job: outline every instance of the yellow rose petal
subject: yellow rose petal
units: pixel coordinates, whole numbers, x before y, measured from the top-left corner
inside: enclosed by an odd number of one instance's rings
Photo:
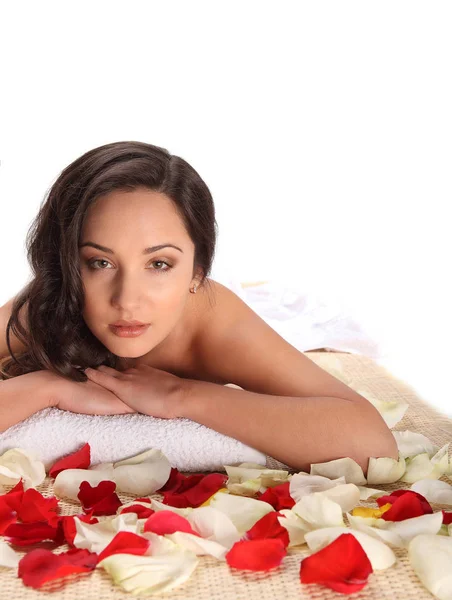
[[[200,505],[200,507],[206,506],[210,505],[210,503],[212,499],[215,494],[212,495],[212,496],[208,498],[205,502]],[[228,488],[221,488],[215,493],[221,492],[225,493],[229,493],[229,492]]]
[[[357,507],[352,510],[351,515],[368,518],[380,518],[382,514],[391,508],[392,504],[391,503],[387,503],[381,507],[377,509],[366,507]]]

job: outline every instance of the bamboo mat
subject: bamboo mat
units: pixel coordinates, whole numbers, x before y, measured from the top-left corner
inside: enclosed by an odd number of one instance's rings
[[[291,547],[279,567],[266,573],[256,573],[236,570],[210,556],[200,556],[198,566],[188,581],[172,591],[160,594],[132,596],[114,585],[109,575],[101,569],[97,569],[88,576],[70,583],[60,590],[51,593],[38,591],[24,586],[15,569],[0,567],[0,600],[23,600],[41,597],[72,600],[112,600],[122,598],[170,598],[189,600],[262,600],[313,598],[320,600],[332,600],[345,596],[317,584],[301,584],[299,577],[301,559],[310,554],[307,545]],[[369,358],[360,355],[338,352],[309,351],[306,355],[321,367],[335,375],[339,366],[348,385],[353,388],[359,387],[361,393],[368,391],[382,400],[406,402],[409,406],[402,420],[392,430],[409,430],[422,433],[439,447],[452,440],[452,420],[419,398],[412,388]],[[391,567],[382,571],[373,571],[364,589],[352,595],[355,600],[429,600],[433,597],[421,584],[409,563],[406,549],[393,548],[398,561]],[[81,505],[60,500],[60,515],[72,515],[81,512]],[[373,486],[387,491],[410,488],[409,484],[397,482],[392,484]],[[52,480],[48,477],[37,489],[45,496],[52,495]],[[283,468],[283,464],[268,456],[266,465],[270,468]],[[134,496],[118,492],[121,502],[133,501]],[[451,510],[449,505],[432,504],[433,510]],[[68,551],[70,546],[64,545],[55,549],[55,553]],[[377,506],[373,501],[361,501],[361,506]],[[26,553],[16,546],[16,550],[21,556]],[[154,499],[161,500],[161,494],[153,494]],[[40,544],[28,548],[41,547],[53,547]],[[442,480],[452,483],[445,475]]]

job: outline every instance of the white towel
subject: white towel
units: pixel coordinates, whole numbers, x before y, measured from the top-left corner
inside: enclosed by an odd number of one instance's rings
[[[33,452],[44,464],[47,472],[57,459],[80,449],[87,441],[91,446],[91,465],[103,462],[114,462],[133,456],[151,448],[158,448],[165,454],[172,466],[183,472],[213,471],[224,470],[224,465],[237,465],[242,462],[255,462],[266,466],[266,455],[234,438],[227,436],[194,421],[185,418],[163,419],[137,413],[115,415],[97,416],[74,413],[56,408],[46,408],[35,413],[26,419],[12,426],[0,435],[0,455],[10,448],[18,447]],[[270,458],[270,464],[274,466],[274,461]]]

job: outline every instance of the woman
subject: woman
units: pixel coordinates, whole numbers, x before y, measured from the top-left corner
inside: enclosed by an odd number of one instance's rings
[[[366,470],[369,456],[398,456],[395,440],[379,413],[366,399],[315,364],[276,333],[232,291],[209,278],[215,251],[217,228],[213,199],[205,182],[186,161],[157,146],[139,142],[117,142],[92,149],[65,168],[52,187],[28,235],[27,248],[34,278],[3,310],[4,340],[0,326],[0,352],[11,354],[1,365],[3,402],[12,397],[11,378],[45,371],[50,406],[91,414],[112,414],[137,411],[163,418],[186,417],[238,439],[294,467],[309,470],[309,464],[350,455]],[[121,327],[136,321],[144,325],[136,329]],[[16,357],[11,342],[23,353]],[[231,382],[244,389],[223,386]]]

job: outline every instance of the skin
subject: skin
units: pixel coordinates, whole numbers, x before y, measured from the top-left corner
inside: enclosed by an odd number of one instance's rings
[[[118,370],[123,370],[141,363],[182,375],[192,375],[194,367],[193,343],[205,313],[205,291],[199,285],[201,278],[198,272],[192,278],[195,247],[172,200],[165,195],[145,188],[132,191],[116,191],[100,197],[89,209],[82,231],[81,243],[94,242],[113,250],[112,254],[87,246],[79,248],[82,278],[85,294],[83,317],[91,332],[112,352],[121,358]],[[120,338],[111,331],[108,325],[120,319],[139,321],[152,324],[145,333],[135,338]],[[149,255],[142,255],[144,248],[169,242],[179,247],[182,252],[168,246]],[[196,295],[189,291],[195,284],[198,288]],[[93,270],[87,264],[95,260]]]

